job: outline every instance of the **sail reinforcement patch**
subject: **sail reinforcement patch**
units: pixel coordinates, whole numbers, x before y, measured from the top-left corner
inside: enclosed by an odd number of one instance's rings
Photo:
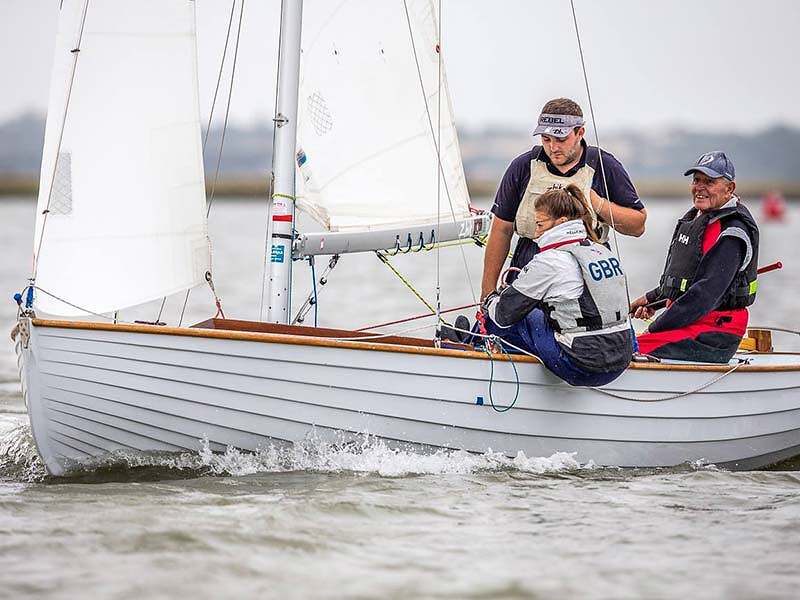
[[[71,172],[71,154],[68,152],[60,152],[56,164],[56,171],[51,194],[49,206],[49,210],[50,214],[54,214],[67,215],[72,213],[72,195]]]

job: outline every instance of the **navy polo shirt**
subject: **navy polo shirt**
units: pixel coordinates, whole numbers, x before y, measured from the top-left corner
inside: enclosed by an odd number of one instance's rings
[[[536,146],[513,160],[507,169],[499,185],[491,212],[501,219],[513,222],[530,180],[531,172],[531,161],[536,157],[545,163],[550,173],[554,175],[567,178],[572,176],[588,162],[595,170],[591,186],[596,193],[618,205],[640,210],[645,207],[640,200],[633,184],[623,165],[611,154],[602,150],[602,160],[609,191],[606,193],[600,163],[600,152],[597,147],[589,146],[582,140],[583,151],[579,162],[566,173],[562,173],[553,165],[541,146]],[[523,268],[539,250],[535,243],[527,238],[519,238],[510,266]]]

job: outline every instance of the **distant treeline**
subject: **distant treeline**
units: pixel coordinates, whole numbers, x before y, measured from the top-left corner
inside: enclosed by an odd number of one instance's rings
[[[267,182],[265,178],[261,179],[245,176],[219,180],[214,188],[215,198],[231,197],[267,198]],[[800,200],[800,182],[754,182],[741,182],[737,187],[737,192],[744,198],[758,198],[769,192],[780,191],[787,200]],[[679,198],[688,196],[688,181],[682,179],[666,182],[653,180],[637,182],[637,192],[644,198]],[[38,192],[38,177],[0,176],[0,197],[36,196]],[[467,180],[471,198],[494,197],[497,183],[493,181]],[[211,194],[212,182],[207,179],[206,190],[207,194]]]
[[[744,195],[757,195],[776,188],[788,196],[800,196],[800,173],[797,158],[800,154],[800,128],[777,127],[750,134],[691,131],[678,129],[656,132],[641,130],[609,133],[604,136],[604,147],[623,161],[642,196],[672,196],[686,194],[686,183],[681,174],[698,155],[709,150],[722,149],[734,160],[737,171],[737,182]],[[263,123],[250,126],[229,126],[225,136],[217,194],[258,195],[266,193],[266,180],[271,164],[272,126]],[[473,195],[492,195],[509,162],[534,142],[527,130],[494,128],[481,130],[460,130],[459,136],[465,170]],[[31,194],[36,190],[44,132],[44,118],[36,114],[26,114],[0,124],[0,194]],[[212,127],[205,152],[206,177],[214,178],[222,130]]]

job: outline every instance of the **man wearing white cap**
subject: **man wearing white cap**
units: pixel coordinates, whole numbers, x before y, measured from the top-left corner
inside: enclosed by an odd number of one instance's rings
[[[494,291],[514,234],[520,237],[511,261],[511,267],[523,268],[539,250],[536,244],[534,208],[536,198],[547,190],[563,188],[570,184],[576,184],[590,203],[597,234],[601,241],[606,241],[611,223],[618,232],[639,237],[644,231],[646,212],[627,173],[621,163],[610,154],[584,142],[585,127],[582,110],[578,104],[566,98],[550,100],[542,109],[534,135],[540,135],[543,143],[514,159],[506,171],[498,189],[492,209],[494,216],[485,253],[481,295],[481,300]],[[512,272],[509,282],[515,277]]]

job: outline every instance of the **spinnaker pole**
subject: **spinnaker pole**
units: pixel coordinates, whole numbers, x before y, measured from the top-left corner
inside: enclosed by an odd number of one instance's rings
[[[267,322],[288,324],[290,319],[291,276],[293,223],[295,211],[295,161],[301,40],[302,0],[281,0],[281,29],[279,50],[277,99],[274,118],[275,130],[273,153],[273,164],[274,182],[272,189],[269,232],[265,257],[268,275],[265,294],[268,299]]]

